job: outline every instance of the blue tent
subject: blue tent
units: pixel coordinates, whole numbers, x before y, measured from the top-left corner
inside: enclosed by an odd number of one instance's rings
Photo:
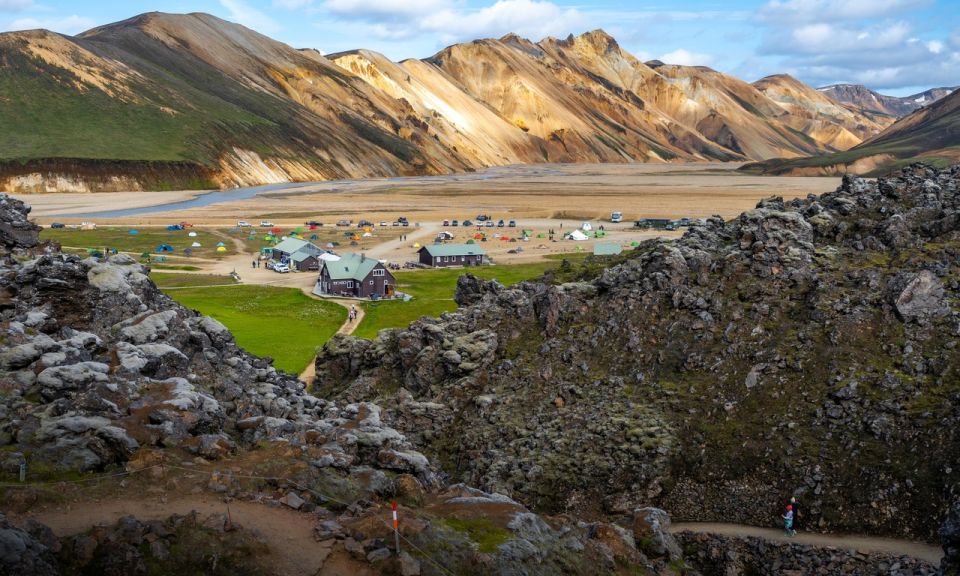
[[[225,243],[221,241],[217,243],[217,247],[221,247],[225,246]]]
[[[169,225],[166,227],[167,231],[174,231],[183,230],[183,226],[180,224],[176,224],[172,225]]]
[[[127,232],[131,235],[135,235],[139,234],[139,231],[135,229],[132,229]]]
[[[172,252],[175,250],[174,249],[171,245],[167,244],[162,244],[158,246],[157,245],[156,252],[159,253],[168,252]]]

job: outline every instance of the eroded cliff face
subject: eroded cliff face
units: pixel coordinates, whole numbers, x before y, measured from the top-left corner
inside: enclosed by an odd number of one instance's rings
[[[458,311],[413,323],[408,329],[385,331],[373,342],[337,336],[318,357],[316,387],[326,395],[347,399],[377,399],[389,406],[387,421],[404,431],[454,478],[507,493],[537,509],[600,516],[618,515],[642,502],[658,503],[682,519],[769,524],[771,511],[793,493],[803,500],[810,529],[872,532],[931,540],[957,490],[960,448],[955,431],[960,420],[958,243],[960,239],[960,167],[944,172],[913,165],[901,173],[875,182],[850,177],[833,193],[787,202],[773,197],[728,223],[713,217],[675,241],[650,241],[610,262],[567,267],[543,280],[510,288],[464,276],[457,289]]]
[[[10,102],[0,113],[5,130],[0,145],[4,189],[18,192],[38,190],[89,191],[214,186],[224,187],[302,180],[447,173],[515,163],[745,160],[817,154],[851,146],[877,131],[875,122],[846,108],[825,106],[826,96],[793,82],[787,103],[779,91],[770,98],[755,87],[707,68],[642,64],[602,31],[535,43],[514,35],[452,46],[426,60],[395,63],[372,51],[360,50],[325,57],[314,50],[297,50],[243,27],[205,14],[176,15],[149,13],[70,37],[44,31],[0,34],[4,50],[0,96]],[[183,179],[183,164],[190,165],[198,177]],[[152,177],[136,169],[137,163],[151,163]],[[24,171],[23,163],[52,169]]]

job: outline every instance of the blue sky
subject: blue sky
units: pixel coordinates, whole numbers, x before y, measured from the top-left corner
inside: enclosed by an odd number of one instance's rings
[[[934,86],[960,85],[960,0],[756,0],[651,2],[595,0],[195,0],[0,0],[0,31],[42,27],[69,34],[150,11],[183,13],[201,10],[237,22],[297,47],[312,47],[327,53],[361,47],[379,50],[395,60],[428,56],[451,43],[515,32],[535,40],[550,35],[560,37],[601,27],[617,38],[622,46],[642,59],[658,58],[671,63],[707,65],[750,81],[772,73],[787,72],[814,86],[838,82],[862,83],[887,94],[904,95]]]

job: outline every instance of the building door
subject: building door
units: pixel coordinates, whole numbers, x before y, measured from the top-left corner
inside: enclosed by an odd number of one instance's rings
[[[394,293],[394,286],[389,284],[385,282],[384,285],[384,296],[387,297],[393,297]]]

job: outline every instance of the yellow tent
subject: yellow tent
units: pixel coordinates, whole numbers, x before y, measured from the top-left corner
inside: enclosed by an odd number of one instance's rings
[[[418,243],[415,243],[413,247],[418,249],[422,246]]]
[[[218,247],[217,246],[216,252],[221,253],[222,253],[226,252],[226,248],[222,246]]]

